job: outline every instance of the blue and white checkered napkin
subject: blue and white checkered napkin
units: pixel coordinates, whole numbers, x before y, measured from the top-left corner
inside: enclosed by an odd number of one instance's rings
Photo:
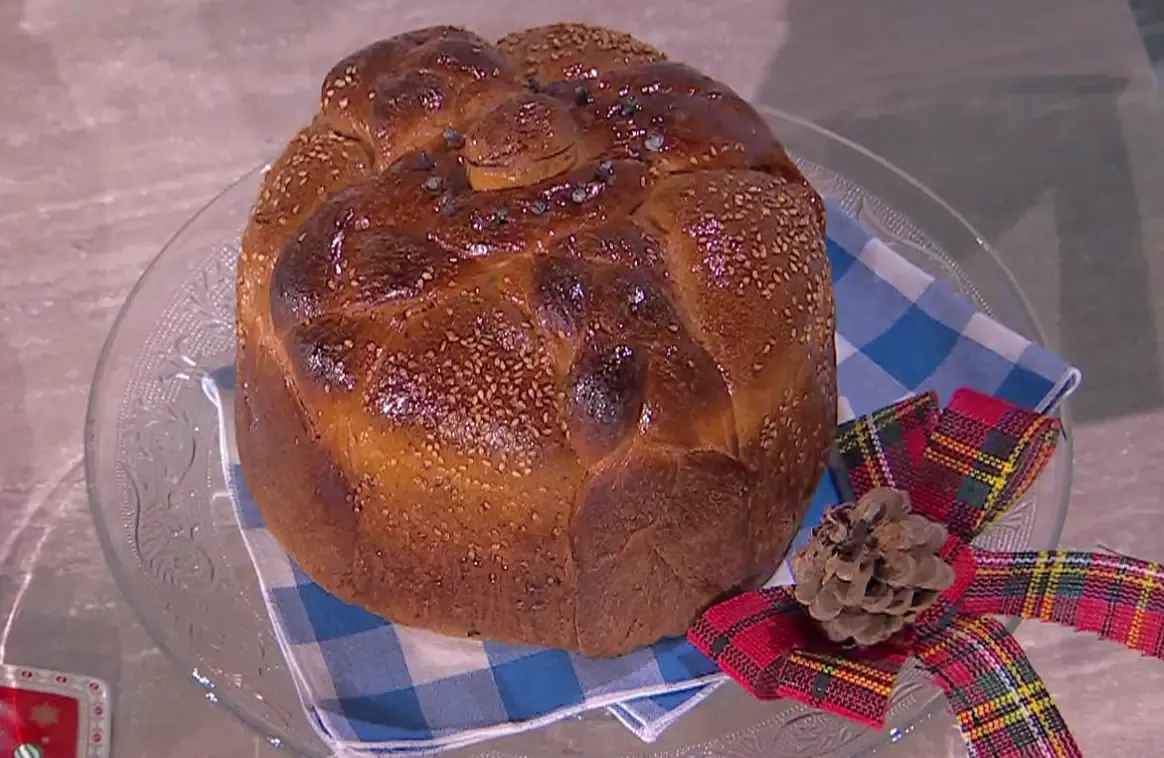
[[[604,707],[644,740],[651,741],[725,681],[714,665],[682,639],[665,641],[616,659],[595,660],[561,651],[445,637],[392,624],[329,596],[298,569],[265,529],[241,475],[232,431],[233,372],[225,366],[204,381],[204,388],[219,410],[225,477],[282,646],[306,709],[323,738],[341,755],[408,754],[453,747],[541,726],[589,709]],[[921,390],[936,389],[944,403],[956,388],[966,386],[1041,410],[1050,409],[1075,388],[1080,374],[1068,364],[978,312],[951,289],[903,259],[835,205],[828,204],[828,246],[836,292],[838,376],[841,418],[868,413]],[[826,507],[839,499],[830,476],[825,477],[796,541],[803,541]],[[771,582],[791,583],[786,562]]]

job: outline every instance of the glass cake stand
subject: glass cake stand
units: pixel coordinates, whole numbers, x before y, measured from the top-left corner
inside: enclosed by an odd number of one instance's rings
[[[181,229],[142,276],[121,312],[101,356],[91,394],[85,437],[85,461],[91,509],[110,568],[155,643],[215,701],[291,754],[328,756],[303,712],[270,623],[222,481],[214,413],[199,389],[200,373],[233,360],[234,269],[237,243],[262,177],[257,169],[228,188]],[[941,703],[939,693],[913,669],[901,678],[885,730],[870,730],[793,703],[757,703],[735,686],[724,686],[652,744],[644,744],[602,710],[528,733],[485,743],[450,755],[505,757],[542,755],[773,758],[846,757],[866,753],[899,738]],[[840,203],[913,263],[952,284],[980,309],[1037,342],[1044,336],[1008,269],[960,215],[911,177],[851,142],[788,114],[762,109],[819,192]],[[1058,543],[1069,489],[1071,454],[1069,438],[1024,502],[982,539],[983,545],[1000,549],[1048,548]]]

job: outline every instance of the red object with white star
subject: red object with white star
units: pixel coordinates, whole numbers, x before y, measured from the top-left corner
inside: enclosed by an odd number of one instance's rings
[[[110,717],[107,685],[98,679],[42,669],[0,665],[0,758],[108,758]]]

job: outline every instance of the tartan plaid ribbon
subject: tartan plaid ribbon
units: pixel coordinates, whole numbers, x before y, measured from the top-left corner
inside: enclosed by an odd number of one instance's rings
[[[971,756],[1073,757],[1082,755],[1042,681],[1031,665],[1022,648],[1001,622],[993,618],[958,615],[942,633],[927,638],[915,648],[915,654],[942,690],[954,714]]]
[[[969,390],[959,390],[942,412],[933,393],[911,398],[841,426],[832,466],[843,498],[855,500],[875,487],[893,487],[908,491],[914,511],[947,525],[950,537],[941,555],[955,569],[955,581],[915,623],[887,642],[866,649],[830,643],[787,586],[740,594],[708,609],[688,632],[689,640],[759,699],[791,698],[876,728],[882,725],[898,673],[908,659],[915,656],[944,692],[972,755],[1000,758],[1070,757],[1082,755],[1044,685],[1014,637],[992,616],[1013,616],[1051,622],[1089,632],[1164,660],[1164,573],[1160,565],[1116,555],[1061,551],[1005,553],[974,549],[969,543],[1017,502],[1049,461],[1061,430],[1054,419]]]

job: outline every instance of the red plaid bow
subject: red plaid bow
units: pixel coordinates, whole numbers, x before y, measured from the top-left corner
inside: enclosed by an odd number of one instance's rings
[[[947,525],[950,535],[942,556],[955,568],[955,582],[916,622],[890,641],[870,648],[845,648],[829,642],[787,586],[744,593],[710,608],[689,631],[688,639],[724,671],[759,699],[791,698],[874,727],[882,726],[896,677],[908,657],[916,657],[942,689],[972,754],[1008,758],[1081,756],[1079,750],[1043,684],[1015,639],[993,615],[1013,616],[1048,621],[1095,633],[1157,658],[1164,658],[1164,576],[1160,565],[1114,555],[1056,551],[1000,553],[970,547],[971,541],[1016,503],[1050,459],[1061,430],[1056,420],[968,390],[959,390],[940,416],[936,394],[921,395],[846,424],[838,432],[839,463],[835,472],[838,487],[854,500],[877,486],[907,490],[915,512]]]

